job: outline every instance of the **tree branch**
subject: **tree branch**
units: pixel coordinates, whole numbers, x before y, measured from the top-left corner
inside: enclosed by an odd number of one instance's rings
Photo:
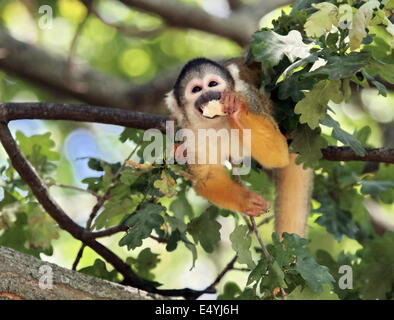
[[[27,299],[28,300],[76,300],[106,299],[129,300],[141,300],[164,299],[162,297],[139,290],[103,280],[73,271],[68,270],[51,263],[40,260],[32,256],[24,254],[14,250],[0,246],[0,300],[3,298],[15,300]],[[42,284],[45,285],[45,289],[40,287],[40,278],[45,278]]]
[[[323,157],[324,159],[334,161],[364,161],[375,162],[390,163],[394,163],[394,148],[367,148],[365,156],[360,156],[355,153],[350,147],[337,147],[329,146],[329,147],[322,149]]]
[[[175,81],[176,73],[174,69],[158,76],[150,83],[137,86],[132,84],[128,81],[113,77],[96,71],[80,64],[73,66],[73,71],[69,80],[64,76],[67,65],[67,59],[53,55],[38,47],[17,40],[7,33],[0,24],[0,68],[16,76],[45,88],[74,98],[89,104],[98,105],[107,105],[116,108],[146,111],[158,114],[165,112],[163,101],[164,94],[170,90],[170,84]]]
[[[132,8],[133,8],[157,15],[164,19],[167,24],[173,27],[186,28],[190,28],[203,31],[231,39],[240,45],[245,46],[249,43],[251,34],[255,31],[256,27],[255,22],[252,28],[250,21],[247,24],[243,19],[221,18],[213,16],[198,7],[183,3],[179,1],[171,0],[167,0],[164,5],[162,0],[121,0],[119,1]]]
[[[167,117],[146,113],[94,106],[71,104],[43,103],[0,103],[0,121],[6,122],[19,119],[35,119],[58,120],[93,122],[117,125],[144,130],[155,128],[165,133],[165,123],[168,119]],[[334,161],[363,161],[389,163],[394,163],[394,148],[366,148],[366,156],[359,156],[349,147],[336,147],[333,146],[322,149],[323,159]]]
[[[20,151],[9,130],[7,123],[0,119],[0,141],[8,155],[14,168],[25,182],[26,182],[37,199],[46,211],[59,225],[59,227],[67,231],[75,238],[79,240],[99,254],[117,270],[124,278],[123,283],[151,293],[157,293],[166,296],[180,296],[191,299],[194,299],[205,293],[214,293],[211,288],[204,290],[195,290],[187,288],[179,289],[157,289],[139,278],[129,266],[110,250],[95,240],[94,237],[104,236],[114,232],[113,228],[100,232],[89,232],[75,223],[51,197],[44,183],[36,173],[34,169],[29,162]],[[116,232],[120,231],[116,228]]]
[[[249,44],[251,36],[258,26],[258,22],[261,17],[278,7],[291,3],[293,1],[287,0],[265,1],[258,1],[257,5],[248,6],[227,18],[222,18],[216,17],[197,7],[174,0],[167,0],[164,5],[162,0],[119,0],[130,8],[134,8],[158,15],[162,18],[171,26],[183,28],[189,28],[203,31],[224,37],[233,40],[241,46],[245,46]]]
[[[85,122],[92,122],[117,125],[139,129],[143,129],[156,128],[163,131],[165,130],[165,122],[168,118],[153,114],[122,110],[112,108],[77,104],[43,103],[0,103],[0,120],[7,122],[12,120],[23,119],[61,120]]]
[[[36,173],[34,169],[24,156],[20,151],[5,122],[0,122],[0,140],[9,157],[14,168],[28,185],[37,199],[47,212],[59,225],[59,227],[67,231],[75,238],[81,241],[94,250],[106,260],[113,265],[116,270],[133,286],[139,288],[145,287],[143,283],[136,274],[132,271],[130,267],[111,251],[92,238],[86,231],[72,220],[55,201],[50,195],[44,183]]]

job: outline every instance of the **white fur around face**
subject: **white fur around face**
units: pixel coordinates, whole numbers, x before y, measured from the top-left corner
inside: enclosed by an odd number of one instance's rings
[[[239,74],[239,70],[238,66],[234,64],[230,64],[227,68],[234,80],[235,86],[235,91],[240,92],[247,92],[249,87],[247,83],[241,79]]]
[[[177,119],[178,123],[181,123],[183,120],[183,115],[180,111],[179,107],[177,103],[172,89],[171,91],[166,94],[165,99],[165,103],[167,106],[167,107],[173,116]]]

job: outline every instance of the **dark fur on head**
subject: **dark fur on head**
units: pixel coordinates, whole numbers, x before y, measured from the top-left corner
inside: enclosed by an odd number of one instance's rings
[[[197,76],[200,77],[209,72],[211,72],[219,75],[227,82],[229,90],[234,87],[234,80],[231,75],[229,71],[224,67],[218,63],[208,59],[204,58],[197,58],[188,62],[182,69],[176,81],[173,89],[175,98],[179,106],[183,105],[182,100],[181,102],[185,89],[185,87],[190,80]]]

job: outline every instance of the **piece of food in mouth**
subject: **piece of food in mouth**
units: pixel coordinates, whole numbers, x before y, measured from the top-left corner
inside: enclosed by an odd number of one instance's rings
[[[211,100],[210,102],[203,107],[203,115],[204,117],[213,118],[216,116],[222,116],[226,115],[223,111],[223,106],[220,102],[219,100]]]

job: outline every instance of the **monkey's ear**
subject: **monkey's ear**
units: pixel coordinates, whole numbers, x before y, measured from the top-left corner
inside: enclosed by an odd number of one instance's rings
[[[180,124],[183,120],[183,113],[176,100],[175,97],[173,90],[172,90],[166,94],[165,101],[167,107],[171,113],[177,120]]]

